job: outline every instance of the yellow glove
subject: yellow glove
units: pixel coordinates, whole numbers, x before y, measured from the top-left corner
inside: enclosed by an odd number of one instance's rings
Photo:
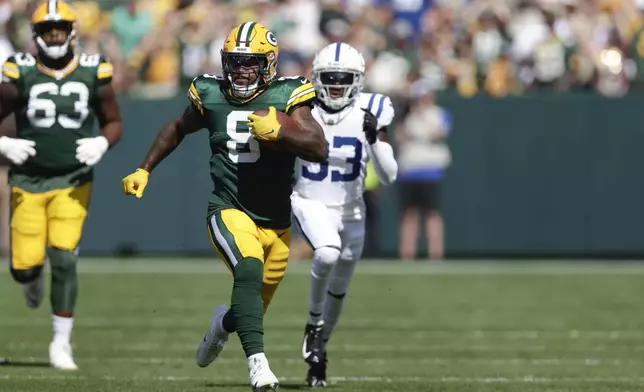
[[[123,186],[123,190],[126,195],[134,195],[138,198],[142,198],[144,190],[147,185],[150,172],[139,168],[133,173],[125,177],[122,181]]]
[[[249,122],[246,124],[249,126],[251,134],[255,136],[256,139],[268,141],[275,141],[279,134],[281,127],[278,121],[275,107],[271,106],[268,110],[269,110],[267,115],[262,117],[254,114],[249,114],[248,117]]]

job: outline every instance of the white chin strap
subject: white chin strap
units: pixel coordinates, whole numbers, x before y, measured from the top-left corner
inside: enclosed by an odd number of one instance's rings
[[[257,90],[259,85],[259,79],[254,83],[250,85],[238,85],[233,82],[232,77],[229,76],[229,80],[231,84],[233,92],[235,96],[243,98],[247,98],[254,94]]]
[[[338,110],[343,108],[349,105],[352,101],[352,100],[353,99],[344,97],[334,98],[323,96],[321,98],[324,104],[329,108]]]
[[[351,95],[355,87],[351,86],[344,86],[322,85],[321,88],[317,88],[316,92],[320,100],[330,109],[339,110],[351,104],[358,93]],[[333,88],[339,88],[337,87],[346,89],[343,96],[337,97],[332,97],[330,89]]]
[[[43,39],[40,37],[36,37],[36,41],[41,50],[49,57],[53,59],[59,59],[65,56],[68,52],[71,40],[73,36],[71,33],[67,40],[63,45],[57,46],[47,46]]]

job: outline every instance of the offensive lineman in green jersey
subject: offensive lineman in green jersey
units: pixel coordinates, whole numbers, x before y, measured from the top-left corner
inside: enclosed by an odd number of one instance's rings
[[[37,7],[32,17],[33,34],[38,52],[37,57],[19,52],[6,61],[2,70],[3,80],[0,86],[0,121],[13,112],[16,123],[16,138],[0,137],[0,153],[12,162],[9,178],[12,187],[11,204],[11,274],[16,281],[23,284],[27,305],[31,308],[37,308],[42,301],[44,280],[42,270],[46,257],[50,260],[52,274],[51,297],[54,336],[49,348],[50,364],[58,369],[73,370],[78,368],[73,359],[70,342],[77,291],[76,261],[78,247],[87,213],[92,179],[92,168],[109,148],[119,141],[122,131],[120,115],[114,91],[110,86],[113,66],[99,55],[88,55],[74,52],[76,18],[70,6],[62,1],[49,0]],[[94,136],[94,125],[97,119],[101,130],[101,136]]]
[[[197,364],[203,368],[216,359],[231,333],[237,332],[248,360],[251,387],[256,391],[274,390],[279,382],[268,365],[263,346],[263,315],[284,275],[289,254],[291,200],[295,156],[317,163],[326,160],[327,146],[322,129],[312,116],[311,107],[316,94],[313,85],[304,78],[276,78],[278,47],[274,34],[257,22],[246,22],[236,27],[226,38],[222,51],[223,77],[205,75],[195,78],[188,91],[190,104],[181,117],[171,121],[160,132],[139,169],[123,180],[124,193],[142,197],[151,170],[179,145],[184,136],[204,128],[208,129],[212,156],[210,162],[214,191],[209,203],[207,222],[209,233],[214,246],[233,274],[234,281],[230,311],[224,306],[216,307],[212,313],[211,324],[197,350]],[[277,120],[276,110],[285,112],[299,125],[299,130],[282,129]],[[264,118],[251,113],[269,107],[269,112]],[[285,151],[267,147],[267,143],[275,143]]]

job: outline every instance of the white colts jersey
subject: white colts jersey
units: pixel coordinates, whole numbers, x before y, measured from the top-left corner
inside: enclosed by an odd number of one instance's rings
[[[366,171],[366,164],[369,158],[365,148],[366,139],[363,130],[364,113],[362,108],[370,110],[378,120],[378,129],[388,126],[393,120],[394,112],[390,97],[378,94],[361,93],[359,98],[350,106],[337,113],[328,113],[318,106],[313,108],[313,115],[323,128],[328,145],[329,153],[327,161],[323,163],[312,163],[298,159],[296,165],[296,184],[294,188],[294,196],[318,201],[329,207],[342,207],[342,215],[357,215],[364,218],[364,207],[363,196]]]

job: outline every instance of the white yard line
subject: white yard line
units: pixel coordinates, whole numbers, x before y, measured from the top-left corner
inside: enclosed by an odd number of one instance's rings
[[[332,344],[332,350],[338,354],[347,353],[402,353],[429,354],[437,352],[451,352],[458,351],[481,354],[486,353],[515,353],[519,352],[542,353],[562,352],[569,353],[606,353],[615,352],[619,353],[631,352],[641,356],[644,351],[644,345],[624,345],[616,347],[612,344],[598,344],[591,347],[568,346],[564,347],[557,345],[517,345],[501,346],[494,344],[479,345],[446,343],[441,344],[391,345],[382,345],[366,344],[362,345],[350,344]],[[161,342],[145,342],[141,343],[133,343],[125,345],[115,344],[103,351],[111,353],[145,353],[154,351],[170,353],[184,353],[193,351],[196,345],[192,343],[177,343],[169,344]],[[301,346],[293,344],[273,344],[269,346],[271,352],[280,353],[297,353]],[[43,344],[19,344],[9,343],[6,348],[15,351],[21,350],[42,351]]]
[[[516,366],[524,365],[545,366],[620,366],[639,365],[644,363],[644,359],[630,359],[584,358],[575,359],[547,358],[528,359],[520,358],[458,358],[427,357],[423,358],[410,358],[406,360],[415,364],[465,364],[469,365]],[[91,357],[75,356],[76,361],[80,363],[124,363],[157,364],[193,363],[195,358],[189,357]],[[388,365],[401,362],[400,358],[371,358],[366,359],[344,358],[333,359],[333,363],[339,363],[345,365]],[[26,364],[44,363],[45,358],[26,357],[13,359],[0,357],[0,366],[4,363],[18,362]],[[272,358],[271,362],[293,365],[304,364],[303,360],[299,358]],[[248,360],[241,358],[218,358],[217,363],[236,364],[246,364]]]
[[[644,377],[570,377],[554,378],[530,376],[509,378],[501,377],[395,377],[370,376],[347,376],[343,377],[329,377],[330,383],[347,382],[376,383],[443,383],[508,384],[531,384],[586,383],[644,383]],[[47,381],[59,380],[66,381],[76,380],[81,381],[90,381],[94,380],[111,381],[149,382],[153,381],[174,382],[243,382],[241,377],[222,377],[210,378],[187,376],[170,376],[132,377],[110,376],[89,377],[78,375],[68,375],[44,374],[40,375],[12,374],[0,374],[0,380],[32,381],[36,380]],[[302,377],[280,377],[280,382],[287,382],[302,383]]]
[[[398,345],[394,344],[345,344],[341,343],[333,344],[331,349],[338,353],[380,353],[384,352],[395,353],[425,353],[430,354],[439,351],[446,352],[461,351],[479,353],[512,353],[521,352],[544,353],[552,352],[583,353],[638,352],[637,356],[644,351],[644,345],[624,344],[616,347],[614,342],[608,342],[604,344],[595,344],[591,347],[575,345],[561,347],[559,344],[539,344],[501,345],[492,343],[486,344],[473,344],[466,342],[459,344],[448,342],[437,344],[424,344],[419,342],[415,344]],[[129,353],[136,352],[143,353],[156,351],[172,353],[193,352],[197,342],[183,342],[169,343],[158,341],[142,341],[125,344],[114,343],[104,352],[117,353]],[[6,344],[6,349],[14,351],[24,350],[35,351],[41,351],[44,344],[34,343],[10,343]],[[298,353],[302,346],[296,344],[270,344],[270,351],[278,353]]]

